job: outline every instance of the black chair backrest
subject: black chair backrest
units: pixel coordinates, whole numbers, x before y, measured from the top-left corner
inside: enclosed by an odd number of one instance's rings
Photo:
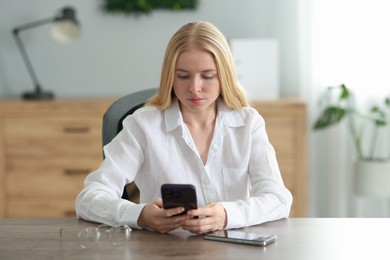
[[[156,93],[158,89],[152,88],[154,89],[148,89],[135,92],[122,97],[117,100],[108,108],[103,117],[102,136],[102,145],[104,146],[110,142],[119,132],[122,128],[122,121],[129,115],[144,105],[146,101]]]

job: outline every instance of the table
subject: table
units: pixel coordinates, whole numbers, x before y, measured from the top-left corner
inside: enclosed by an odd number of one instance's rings
[[[277,242],[264,247],[203,240],[203,236],[192,234],[186,231],[180,230],[167,234],[160,234],[156,232],[131,230],[130,240],[118,245],[114,245],[107,240],[92,248],[82,248],[77,237],[78,232],[89,227],[96,227],[98,224],[76,219],[0,219],[0,259],[31,259],[159,259],[290,259],[328,259],[390,259],[389,233],[390,229],[390,219],[384,218],[377,219],[367,218],[298,218],[275,221],[243,229],[252,232],[276,234],[278,238]]]

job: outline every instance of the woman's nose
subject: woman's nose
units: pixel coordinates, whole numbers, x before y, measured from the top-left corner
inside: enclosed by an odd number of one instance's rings
[[[202,87],[202,82],[200,78],[198,77],[194,77],[190,84],[189,90],[191,93],[195,93],[200,91]]]

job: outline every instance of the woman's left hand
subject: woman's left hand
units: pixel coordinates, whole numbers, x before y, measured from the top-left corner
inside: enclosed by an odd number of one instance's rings
[[[227,224],[227,217],[226,212],[224,208],[221,204],[217,203],[211,203],[202,208],[200,208],[188,211],[187,215],[191,217],[190,219],[182,220],[181,225],[182,229],[187,230],[193,233],[200,234],[206,233],[212,231],[223,230]]]

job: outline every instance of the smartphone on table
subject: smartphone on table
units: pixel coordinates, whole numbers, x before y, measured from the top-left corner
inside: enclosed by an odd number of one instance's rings
[[[186,214],[188,210],[197,209],[197,202],[196,189],[194,185],[190,184],[163,184],[161,187],[161,192],[163,203],[163,208],[165,209],[179,207],[184,207],[185,211],[179,214]]]
[[[264,234],[253,233],[244,231],[232,230],[220,230],[222,231],[217,231],[205,234],[203,239],[209,240],[234,243],[254,245],[261,246],[266,246],[271,243],[275,242],[277,238],[276,235]]]

